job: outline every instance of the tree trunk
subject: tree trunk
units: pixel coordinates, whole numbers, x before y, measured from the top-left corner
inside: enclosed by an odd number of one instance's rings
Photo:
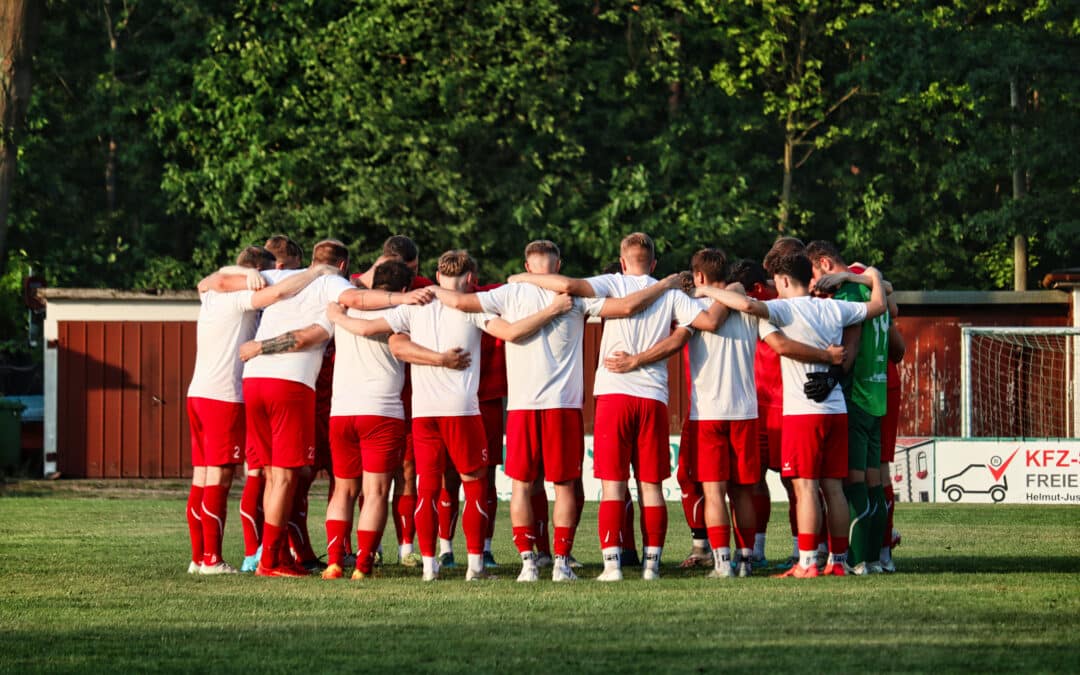
[[[785,138],[784,148],[783,169],[783,178],[780,202],[779,220],[777,228],[780,235],[782,235],[788,230],[790,213],[793,173],[793,139],[789,133]]]
[[[1023,106],[1021,98],[1018,77],[1014,75],[1010,81],[1010,106],[1014,116],[1014,120],[1011,126],[1012,141],[1012,157],[1014,166],[1012,180],[1012,196],[1014,200],[1021,200],[1026,195],[1026,188],[1023,169],[1021,165],[1019,143],[1019,127],[1015,120],[1017,116],[1023,113]],[[1018,232],[1014,237],[1014,291],[1022,291],[1027,289],[1027,245],[1026,236],[1019,232],[1020,226],[1018,225]]]
[[[32,57],[40,25],[42,8],[40,0],[3,0],[0,4],[0,276],[5,272],[7,257],[7,236],[9,224],[10,198],[16,171],[18,133],[22,128],[30,96]]]

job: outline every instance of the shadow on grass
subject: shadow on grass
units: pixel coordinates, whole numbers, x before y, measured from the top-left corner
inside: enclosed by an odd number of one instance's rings
[[[995,556],[940,556],[898,559],[897,563],[903,574],[1001,574],[1038,572],[1043,573],[1080,573],[1080,556]]]

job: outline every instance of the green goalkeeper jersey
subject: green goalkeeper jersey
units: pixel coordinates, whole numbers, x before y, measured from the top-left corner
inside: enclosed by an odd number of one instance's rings
[[[845,397],[871,415],[880,417],[886,414],[887,384],[887,370],[890,318],[887,311],[877,317],[864,321],[857,355],[851,372],[843,383]],[[868,302],[871,296],[870,289],[860,284],[848,282],[842,285],[835,295],[835,299],[859,302]]]

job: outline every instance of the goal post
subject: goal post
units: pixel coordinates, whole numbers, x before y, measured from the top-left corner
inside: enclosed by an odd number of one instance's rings
[[[963,437],[1058,438],[1076,437],[1080,422],[1080,398],[1077,391],[1080,366],[1080,327],[961,327],[961,432]]]

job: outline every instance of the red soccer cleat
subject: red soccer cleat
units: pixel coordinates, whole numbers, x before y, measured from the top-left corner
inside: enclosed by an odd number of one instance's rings
[[[307,572],[301,573],[288,566],[282,566],[271,568],[266,568],[260,562],[255,571],[255,576],[264,577],[287,578],[293,578],[307,576]]]
[[[844,563],[828,563],[822,572],[822,576],[848,576],[852,570]]]
[[[774,578],[783,578],[787,577],[800,578],[812,578],[820,576],[820,573],[818,569],[815,565],[805,568],[798,564],[797,563],[782,573],[774,576]]]

